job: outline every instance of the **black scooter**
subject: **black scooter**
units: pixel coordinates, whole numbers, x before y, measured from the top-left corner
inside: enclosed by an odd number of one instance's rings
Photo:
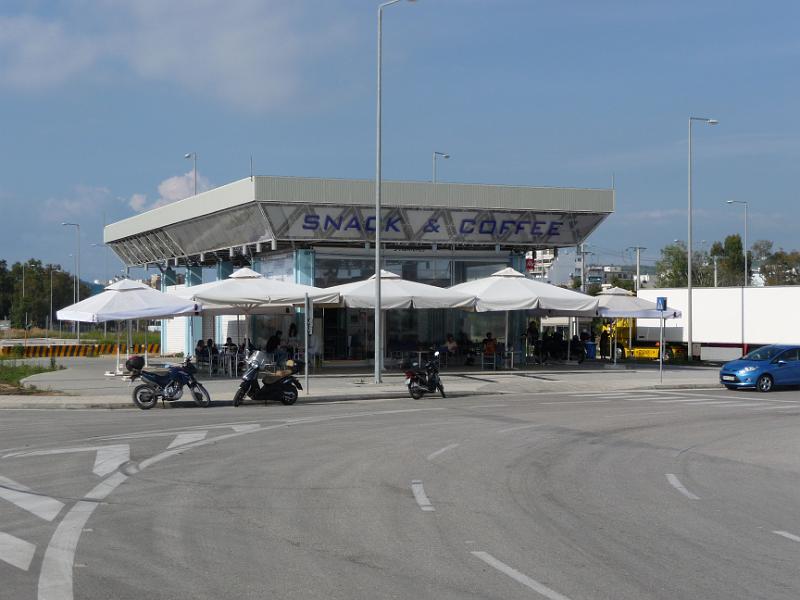
[[[261,351],[255,351],[246,360],[247,368],[242,377],[242,382],[233,399],[233,406],[240,406],[246,396],[254,400],[263,400],[265,404],[269,400],[278,400],[285,405],[291,405],[295,403],[298,397],[298,390],[302,390],[302,386],[294,375],[303,367],[302,361],[289,360],[286,364],[290,371],[289,375],[265,375],[259,385],[258,376],[259,372],[266,365],[267,355]]]
[[[426,362],[424,370],[410,368],[406,368],[405,374],[407,387],[412,398],[419,399],[426,393],[432,393],[438,390],[443,398],[446,397],[444,389],[439,376],[439,351],[434,352],[434,358]],[[417,367],[418,363],[413,363],[410,367]]]

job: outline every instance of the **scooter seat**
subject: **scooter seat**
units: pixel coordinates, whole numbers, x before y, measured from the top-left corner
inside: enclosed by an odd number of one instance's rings
[[[270,385],[276,383],[281,380],[284,376],[282,375],[265,375],[262,380],[263,385]]]
[[[153,380],[160,385],[164,386],[169,383],[170,379],[169,371],[165,370],[154,371],[149,370],[145,371],[142,371],[142,375],[147,377]]]

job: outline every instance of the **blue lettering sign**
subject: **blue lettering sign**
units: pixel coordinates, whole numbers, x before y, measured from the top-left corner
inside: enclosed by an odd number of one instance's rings
[[[391,229],[396,232],[400,233],[400,229],[396,225],[401,222],[401,217],[389,217],[386,223],[384,231],[387,232]]]
[[[551,223],[547,233],[548,236],[555,236],[560,235],[559,227],[564,224],[562,223],[564,222],[555,221],[551,222]]]
[[[479,233],[484,234],[493,234],[495,231],[497,223],[493,220],[485,220],[480,223],[479,229]]]
[[[511,220],[503,220],[501,223],[499,233],[501,236],[506,230],[510,230],[511,226],[515,224],[515,221]]]
[[[332,228],[338,231],[341,229],[342,219],[341,215],[336,219],[331,218],[331,217],[326,215],[323,228],[325,230]]]
[[[516,229],[515,233],[519,234],[520,233],[522,232],[525,227],[525,225],[529,225],[530,223],[531,222],[526,220],[516,221]]]
[[[540,228],[540,226],[545,225],[546,225],[546,222],[542,221],[534,221],[532,225],[531,234],[534,235],[542,235],[543,233]]]
[[[462,234],[467,234],[474,233],[475,229],[475,225],[476,221],[473,219],[463,219],[460,226],[459,233]]]
[[[361,230],[361,225],[357,217],[353,216],[343,229],[346,231],[352,229],[359,231]]]
[[[365,219],[364,228],[364,230],[368,232],[374,232],[375,230],[375,218],[374,216],[370,216]]]
[[[304,216],[304,220],[302,228],[306,230],[317,230],[319,227],[319,215],[312,214],[308,214]]]

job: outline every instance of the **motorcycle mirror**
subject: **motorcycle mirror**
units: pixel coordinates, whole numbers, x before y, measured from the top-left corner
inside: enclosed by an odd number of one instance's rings
[[[435,351],[434,356],[436,357],[440,356],[440,352],[439,351]]]

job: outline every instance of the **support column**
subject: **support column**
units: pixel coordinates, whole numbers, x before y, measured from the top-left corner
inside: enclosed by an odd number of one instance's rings
[[[173,286],[177,284],[177,276],[174,270],[170,267],[169,267],[162,271],[160,280],[161,284],[160,286],[162,292],[166,292],[168,286]],[[161,320],[160,342],[161,354],[164,354],[167,348],[167,329],[169,320]]]
[[[194,353],[194,349],[198,340],[202,337],[202,316],[191,316],[186,319],[185,349],[183,355],[188,356]],[[185,276],[185,283],[188,288],[202,283],[202,266],[187,266]]]
[[[523,348],[521,335],[527,328],[527,321],[525,316],[522,311],[511,311],[509,314],[509,338],[507,341],[507,349],[515,351],[515,364],[521,354]],[[511,267],[527,276],[526,267],[525,255],[518,253],[511,253],[509,261]]]
[[[294,262],[295,283],[314,286],[314,276],[315,254],[313,249],[300,249],[295,251]]]
[[[229,277],[233,272],[233,263],[229,261],[219,261],[216,266],[216,276],[217,280],[223,280]],[[215,341],[218,346],[225,342],[225,337],[221,330],[222,320],[222,316],[215,316],[214,337]]]

